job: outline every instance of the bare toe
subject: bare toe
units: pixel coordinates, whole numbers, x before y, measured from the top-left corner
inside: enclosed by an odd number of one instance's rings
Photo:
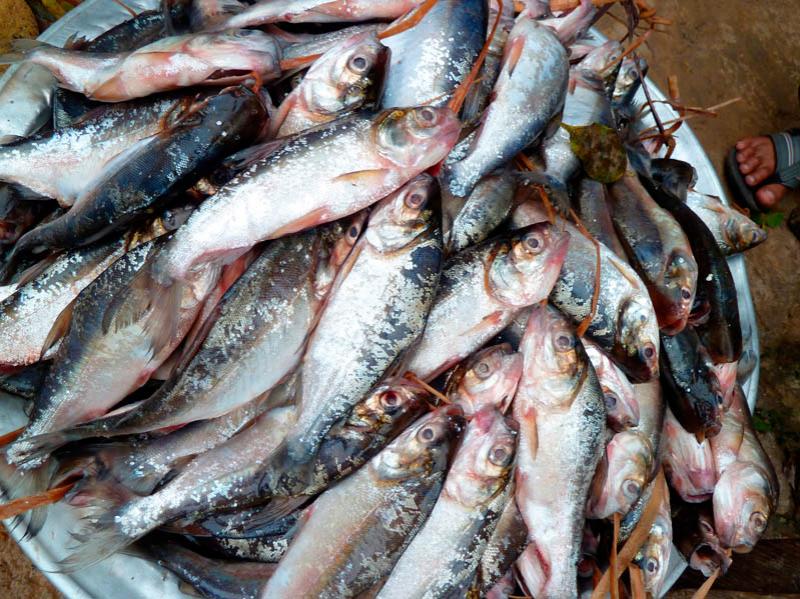
[[[788,189],[783,185],[778,183],[763,186],[755,193],[758,203],[764,208],[770,209],[776,206],[787,192]]]
[[[751,186],[751,187],[759,184],[769,177],[774,171],[765,166],[761,162],[757,167],[752,173],[747,175],[746,180],[747,184]]]

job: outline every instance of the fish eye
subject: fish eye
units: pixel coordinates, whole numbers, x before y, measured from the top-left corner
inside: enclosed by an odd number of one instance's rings
[[[487,363],[481,360],[474,368],[475,372],[479,379],[484,379],[488,378],[492,371],[491,366]]]
[[[641,487],[639,483],[633,480],[626,480],[623,484],[623,490],[626,496],[632,498],[636,498],[640,495]]]
[[[415,192],[406,196],[405,203],[407,207],[414,209],[418,209],[424,204],[425,200],[425,196],[419,192]]]
[[[560,351],[567,351],[575,348],[576,340],[574,336],[566,333],[561,333],[556,336],[555,341],[556,348]]]
[[[388,407],[396,407],[400,402],[400,396],[394,391],[390,390],[383,393],[381,399],[384,405]]]
[[[685,288],[681,288],[681,297],[685,300],[689,300],[691,297],[691,291],[688,289],[684,287]]]
[[[359,228],[353,224],[348,231],[348,236],[352,239],[354,239],[358,237],[359,233]]]
[[[499,466],[506,466],[510,462],[511,456],[510,452],[504,447],[495,447],[490,451],[489,456],[489,461],[493,464]]]
[[[437,436],[433,428],[428,425],[420,430],[419,434],[419,438],[424,441],[431,441]]]
[[[244,38],[252,36],[256,34],[256,30],[250,29],[242,29],[234,33],[234,36]]]
[[[544,248],[544,241],[541,235],[537,233],[529,233],[524,237],[523,242],[526,248],[527,249],[534,254],[538,254],[542,252]]]
[[[604,401],[605,405],[608,410],[612,410],[616,407],[618,400],[616,394],[608,390],[604,395]]]
[[[659,567],[659,561],[655,558],[651,557],[646,560],[645,565],[645,570],[651,575],[656,573]]]
[[[652,344],[648,343],[643,349],[643,356],[648,360],[652,359],[655,355],[655,349]]]
[[[755,531],[759,533],[763,532],[766,528],[767,524],[767,518],[763,513],[759,512],[754,512],[750,517],[750,521],[752,524]]]
[[[722,394],[718,392],[715,395],[718,407],[723,407],[724,405],[724,398]]]
[[[369,65],[369,61],[364,56],[360,55],[354,55],[350,60],[350,66],[352,70],[358,73],[362,73],[367,70]]]
[[[419,119],[424,123],[427,124],[433,124],[436,119],[436,111],[429,107],[424,107],[418,110]]]

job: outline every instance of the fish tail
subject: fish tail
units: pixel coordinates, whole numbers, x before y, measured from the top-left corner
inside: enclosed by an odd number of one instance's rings
[[[36,40],[28,39],[21,39],[17,40],[12,40],[12,51],[4,54],[0,54],[0,64],[5,65],[18,63],[30,58],[33,53],[37,50],[47,48],[53,48],[50,44]]]
[[[57,468],[57,464],[53,460],[47,461],[35,468],[22,469],[10,464],[4,459],[0,459],[0,494],[5,501],[12,502],[24,498],[42,494],[47,491]],[[46,519],[47,513],[47,504],[39,507],[33,506],[27,513],[18,515],[14,517],[13,527],[25,526],[25,538],[34,538],[41,529]]]
[[[71,546],[69,555],[57,563],[55,571],[63,573],[71,573],[95,564],[109,557],[116,552],[130,545],[147,532],[146,530],[140,534],[130,534],[123,530],[118,520],[119,510],[115,510],[96,517],[87,516],[81,519],[84,525],[80,531],[70,534],[76,543]]]
[[[85,437],[80,432],[60,431],[51,433],[46,433],[19,439],[8,446],[5,451],[6,460],[11,464],[27,469],[45,462],[52,452],[69,442]]]

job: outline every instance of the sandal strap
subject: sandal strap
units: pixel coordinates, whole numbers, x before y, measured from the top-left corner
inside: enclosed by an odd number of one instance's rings
[[[796,129],[789,132],[783,132],[770,134],[776,153],[776,170],[775,175],[779,182],[790,189],[797,189],[800,185],[800,136]]]

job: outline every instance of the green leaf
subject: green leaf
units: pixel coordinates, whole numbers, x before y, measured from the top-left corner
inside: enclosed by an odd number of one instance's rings
[[[756,223],[763,227],[772,228],[778,228],[783,222],[785,217],[784,213],[775,211],[775,212],[762,213],[757,215],[754,219]]]
[[[624,147],[616,129],[596,123],[586,126],[571,126],[562,122],[561,126],[570,134],[570,145],[572,150],[581,161],[584,169],[589,177],[603,183],[612,183],[620,179],[624,175],[627,164],[627,159]]]

